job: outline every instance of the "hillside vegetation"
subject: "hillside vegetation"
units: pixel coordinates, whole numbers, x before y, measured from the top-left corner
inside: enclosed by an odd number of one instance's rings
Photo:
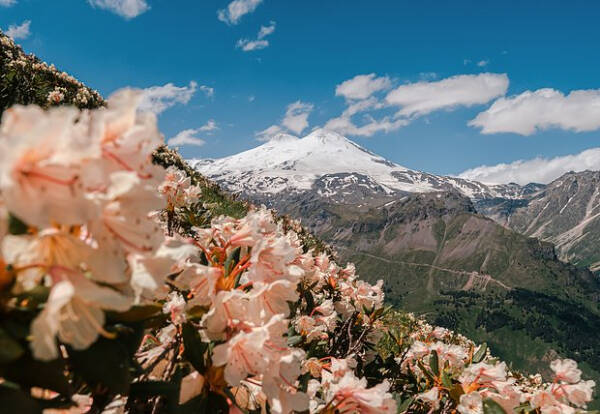
[[[379,413],[507,413],[584,412],[593,395],[594,382],[584,380],[575,360],[557,358],[550,363],[551,382],[544,383],[540,375],[524,376],[464,336],[384,307],[384,281],[371,284],[359,278],[353,265],[339,266],[331,250],[297,223],[230,197],[192,170],[175,153],[165,148],[154,115],[137,111],[140,94],[126,89],[104,101],[96,95],[84,103],[79,99],[86,89],[69,77],[42,77],[39,93],[27,89],[43,69],[32,65],[21,79],[28,93],[21,93],[13,78],[2,80],[6,95],[0,134],[0,334],[0,403],[4,411],[21,413],[82,412],[179,413],[306,412],[326,414],[358,412]],[[13,43],[0,34],[3,59],[15,59]],[[99,107],[82,111],[71,106],[49,107],[73,103]],[[34,98],[43,105],[13,106]],[[68,82],[61,89],[51,88],[53,81]],[[581,279],[566,294],[576,293]]]

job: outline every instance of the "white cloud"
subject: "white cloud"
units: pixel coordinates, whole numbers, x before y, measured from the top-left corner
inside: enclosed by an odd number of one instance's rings
[[[314,107],[313,104],[302,102],[299,100],[292,103],[287,106],[285,115],[280,125],[272,125],[264,130],[254,134],[259,141],[267,141],[277,134],[288,132],[292,132],[297,135],[301,134],[309,125],[308,118]]]
[[[258,39],[262,39],[271,34],[275,31],[276,26],[276,22],[272,21],[271,21],[269,25],[270,26],[262,26],[261,24],[261,27],[257,36]]]
[[[31,20],[26,20],[20,25],[10,25],[8,29],[5,34],[15,40],[25,39],[29,37],[31,33],[30,30]]]
[[[204,85],[200,85],[202,86],[199,86],[200,91],[202,91],[205,95],[206,97],[211,98],[214,96],[214,88]]]
[[[275,21],[271,21],[269,26],[261,26],[261,27],[257,35],[257,39],[251,40],[246,38],[238,40],[236,47],[241,49],[246,52],[251,51],[263,49],[269,46],[269,41],[264,38],[271,34],[275,31],[276,25]]]
[[[198,87],[197,82],[191,81],[189,85],[190,86],[178,87],[171,83],[161,86],[154,86],[143,90],[143,97],[139,109],[143,111],[147,111],[159,114],[167,109],[176,105],[177,104],[187,104],[195,93]]]
[[[309,103],[304,103],[299,100],[295,102],[288,105],[285,116],[281,124],[290,131],[294,132],[295,134],[299,134],[309,126],[308,117],[312,111],[314,106]]]
[[[559,91],[548,88],[532,91],[527,91],[515,96],[498,99],[485,111],[478,114],[476,118],[470,121],[468,125],[481,128],[482,133],[487,134],[509,132],[525,135],[530,135],[540,130],[556,128],[578,132],[589,131],[600,129],[600,90],[575,90],[566,95]]]
[[[521,160],[510,163],[504,163],[493,166],[483,166],[467,170],[458,175],[463,178],[470,179],[492,184],[500,184],[514,182],[523,185],[533,182],[546,184],[558,178],[569,171],[600,170],[600,148],[593,148],[577,154],[557,157],[550,159],[540,157],[529,160]]]
[[[175,147],[179,146],[188,145],[201,146],[205,144],[204,140],[196,136],[200,129],[187,129],[180,132],[175,136],[169,139],[167,143],[170,146]]]
[[[251,51],[263,49],[269,46],[269,44],[268,40],[257,40],[241,39],[237,41],[236,47],[241,49],[246,52]]]
[[[207,123],[199,128],[198,127],[198,131],[203,132],[211,132],[219,129],[217,122],[211,119],[207,121]]]
[[[15,4],[16,4],[16,0],[0,0],[0,6],[5,7],[9,7]]]
[[[228,4],[227,9],[222,9],[217,12],[218,19],[228,24],[234,25],[238,23],[243,16],[254,11],[262,2],[262,0],[235,0]]]
[[[483,67],[487,66],[490,62],[489,60],[481,60],[477,62],[477,66],[479,67]]]
[[[402,107],[397,114],[403,116],[418,116],[427,114],[440,109],[450,109],[457,106],[468,106],[486,103],[493,99],[505,94],[508,87],[509,81],[506,74],[483,73],[476,75],[459,75],[433,82],[424,81],[402,85],[391,91],[385,98],[388,104]]]
[[[410,122],[406,119],[398,119],[394,120],[389,117],[385,117],[380,120],[377,120],[368,115],[366,117],[367,121],[364,125],[358,126],[354,124],[350,117],[343,116],[329,120],[324,127],[326,129],[331,130],[343,135],[358,136],[371,136],[379,132],[383,132],[387,133],[398,129],[405,126]]]
[[[353,78],[343,82],[336,87],[336,96],[342,96],[349,100],[365,99],[370,97],[373,93],[387,89],[391,86],[391,81],[387,76],[381,77],[377,77],[375,73],[364,75],[358,75]]]
[[[150,7],[145,0],[88,0],[89,4],[95,7],[98,7],[102,9],[108,10],[126,19],[131,19],[136,17],[149,10]]]
[[[260,132],[255,133],[255,137],[260,141],[264,142],[268,141],[276,135],[281,133],[284,132],[282,128],[278,125],[273,125]]]

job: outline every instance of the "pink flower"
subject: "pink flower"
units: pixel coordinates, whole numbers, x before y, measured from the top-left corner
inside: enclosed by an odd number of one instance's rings
[[[213,351],[212,360],[215,366],[220,366],[225,365],[225,369],[224,376],[229,385],[236,386],[249,375],[257,375],[265,369],[268,361],[264,347],[265,342],[268,338],[268,334],[266,330],[261,328],[255,328],[247,332],[239,332],[228,341],[215,347]]]
[[[558,359],[551,362],[550,367],[554,371],[556,380],[559,381],[564,381],[570,383],[576,383],[580,381],[581,377],[581,371],[577,367],[577,363],[570,359],[566,359],[562,360]]]
[[[83,165],[87,160],[99,157],[100,153],[99,141],[97,135],[84,133],[85,126],[74,124],[80,111],[70,108],[57,108],[46,112],[35,106],[16,106],[5,111],[0,129],[0,189],[8,210],[30,225],[44,227],[54,222],[69,225],[83,224],[96,214],[97,207],[94,201],[84,197],[85,188],[82,181]]]
[[[284,279],[297,284],[303,273],[301,268],[291,264],[299,253],[299,249],[292,246],[286,237],[271,237],[261,238],[252,249],[250,260],[252,264],[249,268],[246,275],[249,281],[258,282],[270,283],[280,279]]]
[[[258,315],[260,320],[269,320],[273,315],[282,314],[286,317],[289,316],[290,310],[288,302],[296,302],[299,297],[294,284],[286,280],[279,280],[269,284],[265,284],[257,283],[250,293],[250,303],[253,309],[253,314]]]
[[[272,412],[281,414],[285,413],[305,411],[308,407],[308,396],[297,389],[297,379],[301,372],[301,362],[305,356],[304,350],[294,349],[289,351],[281,353],[276,360],[270,362],[267,370],[263,375],[263,381],[262,390],[267,395]]]
[[[459,381],[464,384],[478,383],[479,384],[488,384],[497,381],[506,381],[506,364],[503,362],[493,365],[488,364],[481,362],[469,366],[464,370],[463,374],[459,377]]]
[[[131,305],[131,300],[110,288],[98,286],[84,276],[75,272],[55,268],[50,271],[55,279],[63,279],[54,285],[44,309],[32,322],[31,329],[33,339],[31,345],[34,355],[37,359],[48,360],[56,358],[58,354],[55,337],[79,350],[86,349],[95,341],[99,334],[112,336],[104,330],[104,310],[126,311]]]
[[[242,325],[246,322],[258,319],[258,316],[249,313],[249,296],[244,292],[236,290],[230,291],[221,291],[216,295],[211,308],[208,313],[203,316],[202,323],[206,329],[205,334],[212,339],[223,339],[226,329]]]
[[[186,302],[183,297],[179,293],[175,292],[171,292],[168,296],[167,302],[164,303],[163,308],[163,313],[169,314],[171,319],[174,324],[179,325],[186,321],[186,317],[185,312]]]
[[[583,381],[575,384],[563,385],[558,385],[558,392],[565,394],[568,401],[575,406],[585,408],[588,402],[592,401],[593,391],[595,386],[595,382],[591,380]]]
[[[352,372],[349,372],[336,383],[332,384],[329,391],[333,396],[332,400],[337,401],[336,407],[339,411],[344,412],[350,410],[357,412],[368,414],[375,414],[396,413],[396,402],[388,391],[390,387],[389,383],[385,380],[381,383],[371,388],[367,388],[367,382],[365,378],[360,379],[356,378]]]
[[[466,394],[461,395],[460,399],[460,403],[457,407],[457,411],[462,414],[484,414],[483,407],[482,398],[479,392],[473,392],[472,393]]]
[[[417,399],[419,399],[430,405],[432,410],[436,410],[439,409],[439,390],[436,386],[428,391],[418,394]]]

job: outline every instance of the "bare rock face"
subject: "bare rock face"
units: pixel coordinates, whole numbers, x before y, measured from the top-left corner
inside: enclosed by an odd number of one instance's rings
[[[600,210],[600,171],[585,171],[577,173],[568,173],[535,192],[526,195],[520,200],[495,199],[495,202],[488,200],[478,200],[476,204],[478,209],[496,220],[500,223],[523,234],[553,243],[561,260],[589,268],[593,271],[600,271]]]

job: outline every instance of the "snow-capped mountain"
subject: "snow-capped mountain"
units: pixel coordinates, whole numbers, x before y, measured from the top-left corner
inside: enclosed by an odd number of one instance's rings
[[[442,176],[412,170],[392,162],[365,149],[346,138],[334,132],[318,129],[303,138],[299,138],[286,134],[279,134],[265,144],[239,154],[216,160],[191,160],[191,164],[204,175],[218,182],[231,192],[254,195],[261,194],[296,193],[313,190],[323,196],[334,195],[339,196],[347,186],[357,186],[379,193],[391,194],[398,193],[418,193],[457,190],[464,195],[472,199],[503,198],[520,198],[525,188],[515,184],[501,185],[490,185],[454,177]]]
[[[568,173],[548,185],[530,184],[523,186],[515,184],[491,185],[454,177],[436,175],[409,169],[378,156],[336,133],[320,129],[302,138],[281,134],[264,144],[236,155],[216,160],[192,160],[191,164],[206,176],[217,182],[226,189],[258,204],[264,204],[285,213],[293,212],[300,206],[299,219],[311,213],[309,205],[313,203],[351,206],[361,208],[384,208],[408,196],[434,192],[457,192],[470,199],[478,213],[488,216],[504,226],[526,235],[556,244],[559,258],[600,271],[600,255],[597,248],[600,231],[600,196],[599,192],[600,172]]]

